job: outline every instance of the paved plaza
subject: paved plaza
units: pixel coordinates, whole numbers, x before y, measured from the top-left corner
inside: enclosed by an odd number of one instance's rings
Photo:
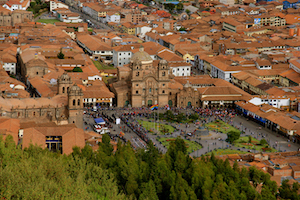
[[[250,135],[254,138],[259,140],[266,139],[270,146],[274,148],[278,151],[296,151],[299,149],[300,145],[288,140],[289,139],[281,135],[266,128],[260,126],[256,123],[245,118],[240,116],[236,116],[230,120],[223,118],[222,119],[231,125],[240,130],[244,131],[240,136],[246,136]],[[258,153],[258,151],[254,150],[245,149],[238,147],[236,147],[226,142],[227,135],[223,133],[219,133],[214,131],[209,131],[209,136],[202,136],[201,138],[187,137],[191,140],[196,141],[202,145],[202,148],[189,154],[192,156],[197,157],[212,151],[216,149],[223,149],[228,148],[230,149],[243,151],[247,152]],[[170,122],[161,121],[158,123],[172,125],[176,130],[171,134],[164,135],[158,134],[147,133],[147,137],[152,140],[155,145],[162,153],[166,153],[167,149],[159,142],[157,140],[157,136],[164,137],[180,137],[185,139],[184,135],[180,133],[191,133],[200,126],[193,123],[187,124],[170,123]],[[123,136],[126,141],[130,140],[134,146],[142,148],[146,148],[143,143],[140,137],[130,128],[121,120],[121,123],[117,125],[114,123],[109,123],[111,132],[110,133],[113,138],[115,136],[116,141],[121,131],[126,134]],[[135,112],[130,110],[102,110],[97,113],[105,113],[106,117],[111,117],[113,115],[120,117],[123,113],[130,112]],[[93,130],[94,118],[86,113],[83,118],[85,123],[84,128],[87,130]],[[137,120],[152,120],[146,118],[136,117],[132,117],[131,123],[138,124]],[[216,119],[213,117],[207,117],[207,123],[214,121]],[[193,110],[183,110],[184,113],[193,113]],[[163,110],[159,112],[166,112]]]

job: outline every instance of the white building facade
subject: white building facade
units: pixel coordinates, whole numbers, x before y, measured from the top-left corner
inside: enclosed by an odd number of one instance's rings
[[[131,51],[119,51],[113,50],[113,63],[115,67],[118,66],[123,66],[130,63],[130,60],[133,54]]]
[[[56,9],[60,8],[64,8],[69,9],[69,6],[61,2],[55,1],[50,1],[50,10],[51,12]]]
[[[269,96],[263,96],[261,97],[255,97],[250,100],[249,101],[249,102],[254,104],[255,105],[268,104],[276,108],[287,107],[291,106],[290,105],[290,100],[289,98]]]

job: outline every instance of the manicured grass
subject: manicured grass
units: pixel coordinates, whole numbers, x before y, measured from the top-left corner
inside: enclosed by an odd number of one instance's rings
[[[164,131],[164,130],[168,131],[165,133],[173,133],[175,130],[175,128],[170,125],[160,124],[156,124],[155,130],[156,129],[161,134],[165,134]],[[142,124],[142,125],[146,130],[150,131],[154,129],[154,124],[153,122],[138,120],[139,123]]]
[[[192,153],[192,152],[202,148],[203,147],[199,144],[193,141],[185,140],[184,141],[188,149],[187,150],[188,153]],[[166,147],[166,148],[170,148],[169,147],[171,141],[175,141],[176,138],[159,138],[158,141],[162,143],[162,145]]]
[[[208,129],[214,131],[218,131],[226,134],[231,131],[237,132],[241,132],[239,130],[228,124],[220,120],[216,120],[218,121],[211,122],[205,125]]]
[[[238,150],[228,149],[216,149],[218,150],[214,150],[211,152],[207,153],[207,155],[211,155],[213,151],[214,155],[221,155],[236,154],[245,154],[249,152],[240,151]]]
[[[89,33],[90,32],[93,32],[93,28],[88,28]]]
[[[239,147],[247,149],[254,149],[258,151],[263,151],[263,148],[267,148],[269,146],[268,144],[264,145],[260,145],[259,146],[260,141],[252,137],[251,142],[250,144],[249,141],[249,137],[247,136],[243,136],[245,137],[240,137],[239,139],[234,141],[233,145],[237,147]],[[277,150],[273,148],[269,148],[271,149],[266,152],[276,152]],[[257,143],[258,145],[256,145]]]
[[[103,76],[102,79],[104,82],[104,83],[108,83],[108,79],[114,78],[114,76]]]
[[[115,67],[111,67],[105,64],[101,63],[98,61],[93,61],[94,65],[96,66],[98,70],[109,69],[117,69]]]
[[[38,19],[40,20],[37,20],[37,22],[50,24],[48,23],[53,24],[56,22],[61,22],[59,20],[55,19]]]

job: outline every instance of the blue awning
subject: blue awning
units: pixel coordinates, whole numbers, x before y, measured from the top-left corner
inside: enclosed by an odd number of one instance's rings
[[[104,122],[103,118],[95,118],[94,121],[98,124],[105,124],[105,120]]]

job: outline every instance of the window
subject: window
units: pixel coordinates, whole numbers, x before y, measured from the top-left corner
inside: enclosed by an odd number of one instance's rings
[[[80,99],[78,99],[78,106],[80,106]]]
[[[165,86],[165,84],[162,85]]]
[[[138,73],[137,71],[136,76],[139,76],[139,72]]]
[[[136,94],[138,94],[138,90],[136,90]]]
[[[73,102],[73,106],[75,106],[76,102],[74,98]]]
[[[36,72],[36,75],[38,75],[38,72]]]
[[[62,88],[62,93],[65,93],[65,87]]]
[[[118,64],[121,65],[121,63]]]
[[[177,71],[179,71],[179,68],[177,68]]]
[[[135,85],[138,87],[138,84]]]
[[[165,72],[162,72],[162,76],[165,76]]]
[[[127,54],[130,55],[130,53]]]
[[[165,92],[165,90],[162,90],[163,95]]]
[[[121,56],[121,53],[118,54]]]
[[[153,88],[149,88],[149,92],[151,93],[152,89]]]
[[[187,68],[187,71],[189,71],[189,68]]]

